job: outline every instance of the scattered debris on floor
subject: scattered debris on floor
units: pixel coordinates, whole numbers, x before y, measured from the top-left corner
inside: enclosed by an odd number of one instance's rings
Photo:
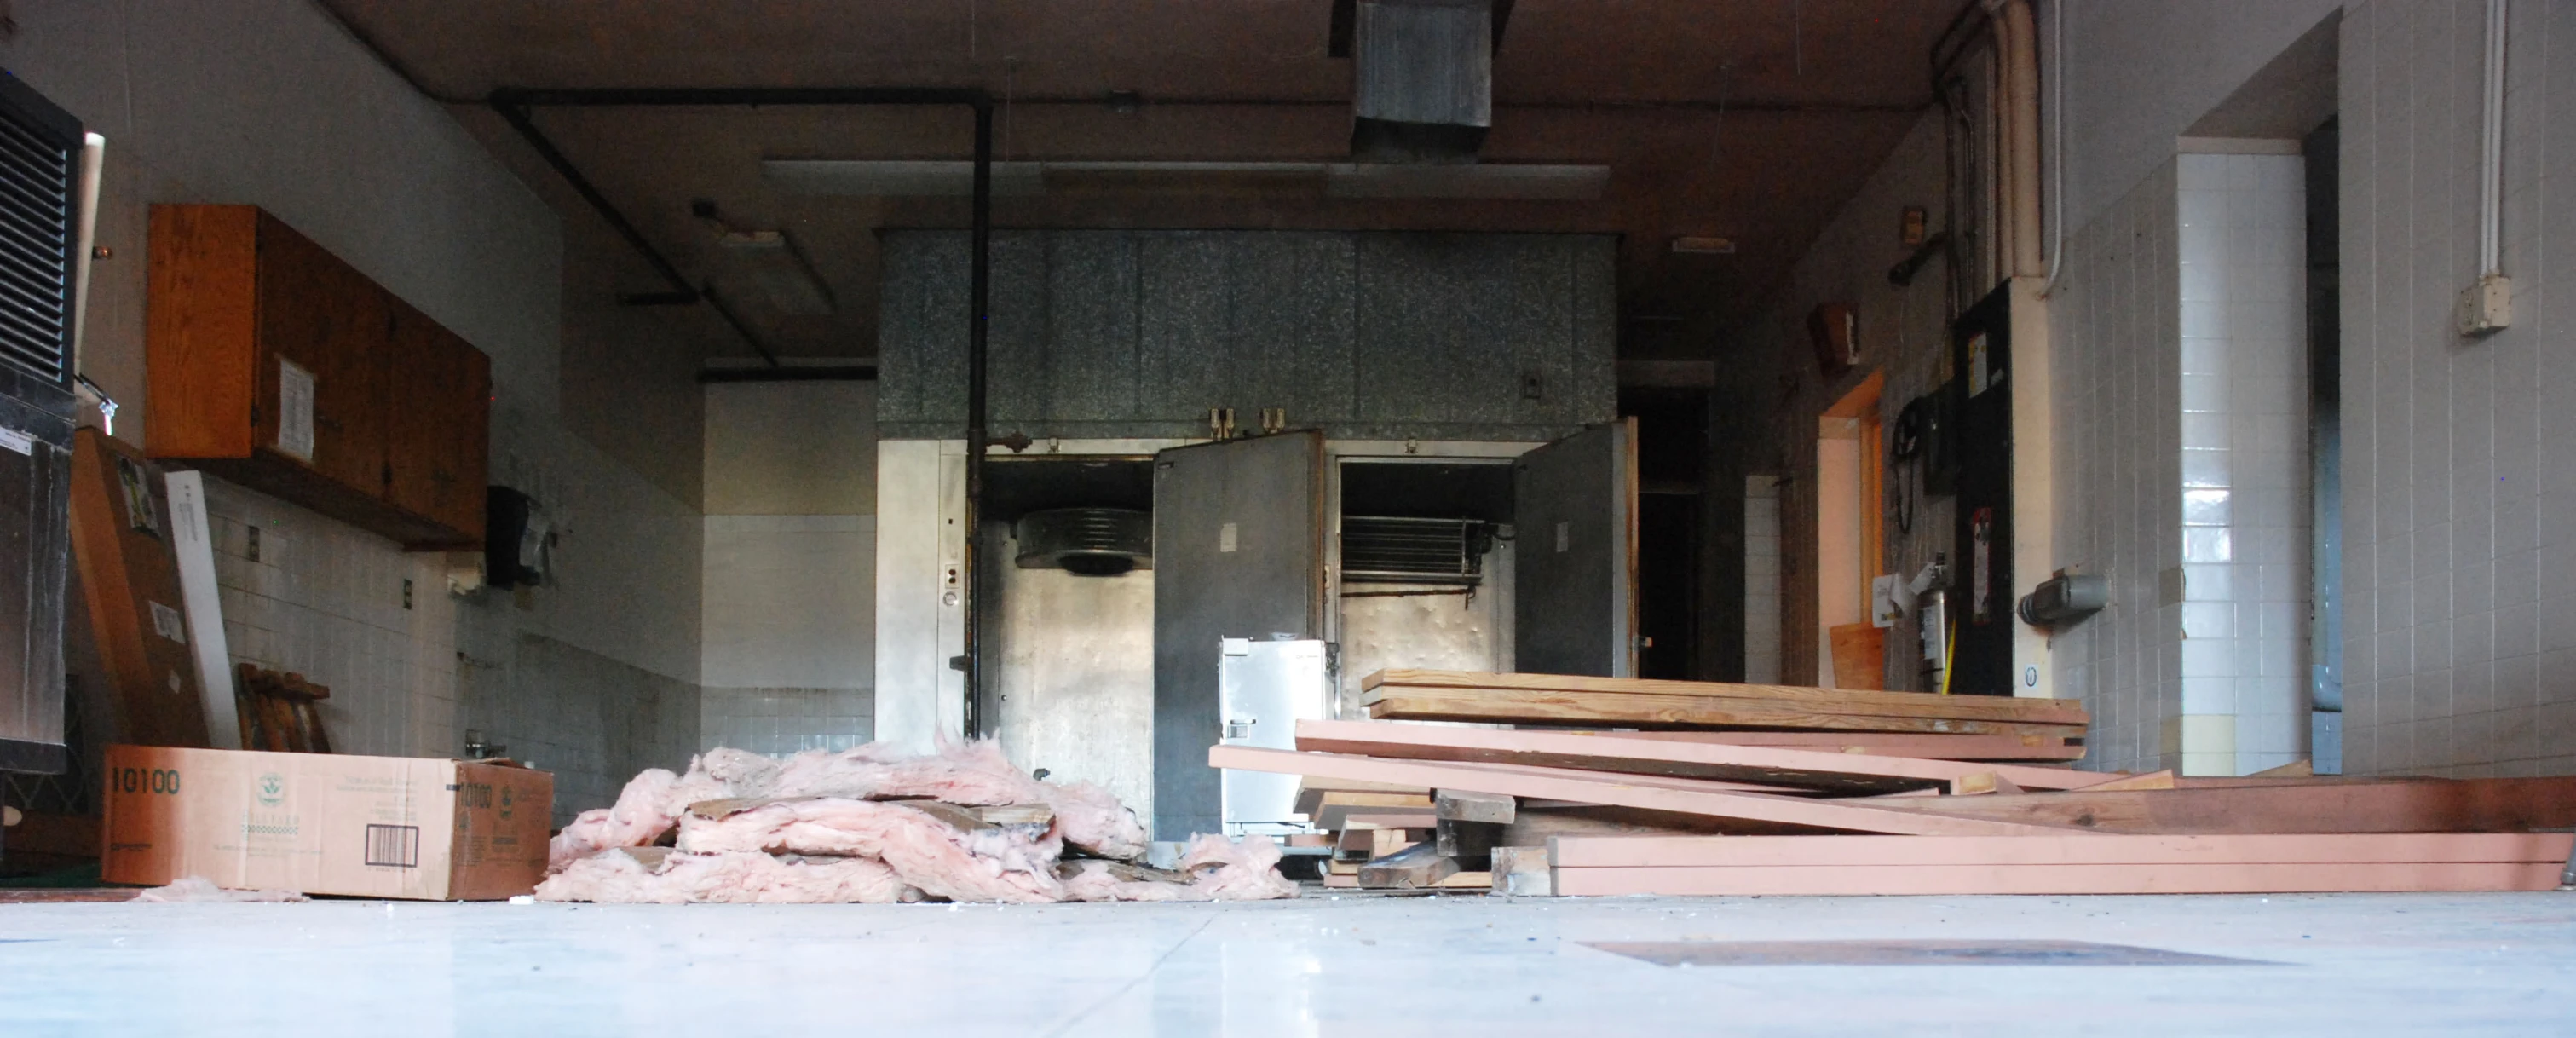
[[[146,889],[135,894],[130,900],[144,903],[307,902],[309,898],[298,892],[286,890],[224,889],[205,877],[191,875],[167,885]]]
[[[2310,775],[2303,766],[2232,778],[2076,771],[2086,716],[2073,701],[1525,674],[1385,670],[1362,680],[1372,721],[1299,721],[1295,751],[1215,746],[1211,766],[1304,776],[1299,808],[1324,833],[1291,840],[1329,847],[1328,888],[1483,889],[1506,894],[2056,894],[2543,890],[2556,888],[2576,834],[2534,831],[2576,826],[2576,779],[2352,779]],[[1480,721],[1478,727],[1408,721]]]
[[[838,752],[810,751],[779,760],[739,750],[715,749],[699,757],[684,776],[654,768],[635,777],[611,808],[586,811],[553,838],[548,878],[536,888],[540,900],[627,903],[890,903],[929,900],[996,902],[1243,900],[1295,897],[1296,887],[1278,874],[1279,846],[1265,838],[1236,842],[1204,833],[1191,841],[1175,871],[1139,865],[1150,844],[1134,813],[1097,785],[1041,781],[1013,769],[994,742],[951,743],[926,756],[881,743]]]

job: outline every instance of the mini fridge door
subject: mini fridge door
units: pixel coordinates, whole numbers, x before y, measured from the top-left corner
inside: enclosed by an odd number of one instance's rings
[[[1333,684],[1327,644],[1316,640],[1257,640],[1230,638],[1221,640],[1219,695],[1220,744],[1294,750],[1297,720],[1324,718]],[[1305,817],[1294,812],[1300,781],[1298,776],[1225,769],[1222,774],[1222,821],[1227,836],[1309,832]]]

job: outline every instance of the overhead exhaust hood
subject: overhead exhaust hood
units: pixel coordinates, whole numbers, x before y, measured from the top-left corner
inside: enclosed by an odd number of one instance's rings
[[[1353,111],[1352,155],[1361,161],[1385,163],[1473,163],[1492,122],[1492,58],[1497,37],[1495,0],[1356,0],[1352,23]]]
[[[1598,201],[1610,179],[1607,165],[1537,164],[1418,165],[1388,163],[1085,161],[995,162],[991,182],[995,197],[1022,197],[1127,194],[1217,196],[1298,192],[1335,200],[1380,198],[1567,201]],[[964,197],[972,192],[972,162],[943,160],[768,159],[761,163],[765,179],[788,193],[819,196],[890,197]]]

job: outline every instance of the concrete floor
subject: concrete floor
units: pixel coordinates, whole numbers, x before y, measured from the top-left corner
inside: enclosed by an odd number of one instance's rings
[[[280,905],[0,904],[0,1035],[660,1035],[854,1034],[1351,1036],[1701,1034],[1836,1035],[2576,1034],[2576,894],[2208,897],[1622,899],[1332,898],[1317,891],[1301,901],[1227,905],[676,907],[338,902]],[[2267,965],[1662,967],[1585,946],[1593,941],[1894,939],[2077,939],[2259,960]]]

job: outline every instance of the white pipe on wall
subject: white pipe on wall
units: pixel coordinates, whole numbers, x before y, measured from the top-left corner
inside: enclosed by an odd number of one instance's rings
[[[2506,27],[2508,0],[2487,0],[2486,13],[2485,94],[2484,99],[2481,182],[2481,274],[2490,276],[2501,274],[2501,220],[2503,111],[2505,98]]]
[[[2034,18],[2027,0],[2003,0],[1989,7],[1997,25],[2004,92],[2001,102],[2006,131],[2004,143],[2011,274],[2015,276],[2040,276],[2046,273],[2042,247],[2038,81]]]

